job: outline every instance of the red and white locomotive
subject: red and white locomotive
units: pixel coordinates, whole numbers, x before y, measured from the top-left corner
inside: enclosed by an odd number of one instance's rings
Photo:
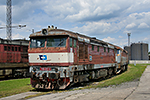
[[[102,77],[105,77],[110,76],[113,74],[119,73],[120,71],[124,71],[127,69],[128,61],[128,57],[127,52],[119,47],[103,41],[83,35],[69,31],[55,28],[56,29],[50,29],[50,27],[46,28],[48,29],[42,29],[42,31],[37,32],[30,35],[29,49],[28,51],[30,68],[31,76],[31,83],[34,88],[53,89],[64,89],[68,86],[73,83],[89,81],[91,79],[98,79]]]

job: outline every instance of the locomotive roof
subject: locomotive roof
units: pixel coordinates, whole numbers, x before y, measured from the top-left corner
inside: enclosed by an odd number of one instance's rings
[[[78,39],[80,41],[87,42],[88,43],[97,45],[102,44],[104,46],[108,46],[110,48],[114,48],[124,50],[118,46],[114,45],[110,43],[105,42],[101,40],[94,38],[96,37],[91,37],[81,34],[66,30],[62,29],[52,29],[48,28],[46,29],[42,29],[42,30],[31,34],[29,37],[32,38],[40,37],[41,39],[41,37],[54,36],[59,36],[57,35],[61,36],[65,36],[65,35],[70,37]]]
[[[78,39],[79,41],[83,41],[89,43],[91,42],[100,43],[104,45],[107,45],[107,43],[101,40],[98,40],[98,39],[83,35],[83,34],[76,33],[71,31],[60,29],[42,29],[41,31],[33,33],[28,37],[31,38],[41,37],[54,36],[58,36],[56,35],[65,36],[66,35],[67,36]],[[43,32],[46,31],[45,33]]]

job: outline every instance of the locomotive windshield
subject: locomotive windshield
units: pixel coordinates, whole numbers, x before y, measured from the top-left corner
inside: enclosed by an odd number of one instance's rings
[[[54,38],[47,38],[47,45],[45,46],[50,47],[65,47],[66,45],[66,41],[67,37],[54,37],[56,38],[52,37]]]
[[[30,48],[34,48],[43,47],[45,46],[45,43],[47,43],[46,46],[47,47],[65,47],[66,45],[66,43],[67,37],[49,37],[47,38],[42,38],[38,39],[40,38],[36,39],[31,39],[31,41]],[[46,40],[47,42],[45,42]]]

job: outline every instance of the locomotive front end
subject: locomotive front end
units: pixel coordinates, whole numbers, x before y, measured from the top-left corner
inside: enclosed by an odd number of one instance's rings
[[[29,60],[31,76],[31,83],[34,88],[41,89],[65,89],[70,83],[70,77],[71,75],[70,70],[68,66],[73,64],[74,60],[74,53],[68,49],[69,47],[69,37],[66,33],[56,29],[48,30],[50,29],[45,29],[41,31],[36,33],[31,34],[30,36],[29,51],[28,49],[29,55]]]

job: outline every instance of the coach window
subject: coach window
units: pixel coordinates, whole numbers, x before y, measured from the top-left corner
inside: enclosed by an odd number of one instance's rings
[[[8,45],[8,51],[10,51],[10,47]]]
[[[18,47],[18,51],[21,51],[21,49],[22,48]]]
[[[70,47],[72,47],[72,38],[70,38]]]
[[[7,46],[4,46],[4,51],[7,51]]]
[[[17,47],[15,47],[15,51],[17,51]]]
[[[12,51],[14,51],[14,47],[12,47]]]

